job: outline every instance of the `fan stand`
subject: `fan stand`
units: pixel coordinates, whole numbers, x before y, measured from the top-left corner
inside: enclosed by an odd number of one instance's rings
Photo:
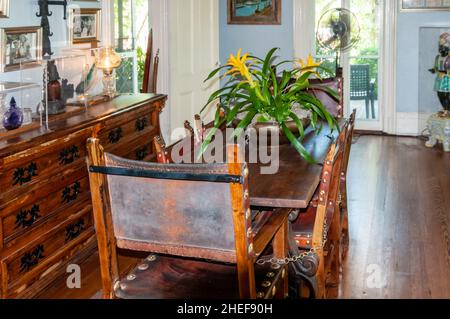
[[[335,74],[337,77],[338,71],[341,68],[339,64],[339,50],[336,50],[336,69]]]

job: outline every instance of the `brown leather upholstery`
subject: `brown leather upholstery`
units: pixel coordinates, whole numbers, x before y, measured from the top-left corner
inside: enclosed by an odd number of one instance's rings
[[[344,103],[343,94],[343,80],[342,73],[338,72],[337,76],[332,78],[327,78],[322,80],[316,79],[310,79],[310,84],[317,88],[309,90],[313,92],[314,96],[320,100],[328,111],[334,116],[338,118],[342,118],[344,114],[344,110],[343,107]],[[337,100],[326,93],[327,92],[319,88],[324,86],[332,89],[336,91],[339,96],[339,100]]]
[[[194,260],[168,256],[151,255],[137,266],[128,276],[115,286],[115,293],[119,298],[132,299],[184,299],[187,295],[191,299],[239,299],[238,279],[235,265]],[[256,265],[255,269],[256,285],[259,298],[273,298],[273,292],[281,289],[281,279],[284,268],[273,269],[268,264],[264,266]],[[284,270],[284,276],[288,275]]]
[[[95,223],[99,249],[104,296],[110,298],[125,296],[127,292],[133,297],[151,298],[160,296],[170,298],[176,296],[171,290],[177,286],[177,297],[194,298],[200,295],[192,291],[190,287],[212,283],[209,290],[204,292],[207,298],[216,297],[216,289],[222,297],[221,288],[229,297],[254,298],[267,296],[259,289],[272,287],[277,297],[285,298],[287,292],[286,265],[276,270],[274,279],[262,287],[256,286],[255,274],[259,272],[255,265],[260,253],[273,241],[273,255],[278,258],[287,257],[287,219],[289,210],[275,211],[267,223],[270,227],[263,228],[257,233],[252,232],[248,193],[248,166],[240,160],[237,145],[230,146],[228,154],[229,162],[216,164],[161,164],[131,161],[104,152],[97,139],[88,139],[88,146],[90,179]],[[119,278],[116,247],[138,251],[145,251],[172,256],[156,256],[155,262],[150,262],[134,281]],[[226,282],[222,288],[215,287],[222,279]],[[238,286],[230,285],[232,273]],[[224,267],[224,263],[233,265]]]

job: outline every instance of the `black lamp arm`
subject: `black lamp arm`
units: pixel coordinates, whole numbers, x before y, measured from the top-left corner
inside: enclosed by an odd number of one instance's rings
[[[48,9],[48,5],[60,5],[64,7],[64,20],[68,19],[67,18],[67,4],[68,6],[67,0],[60,0],[56,1],[48,0],[39,0],[38,2],[39,8],[40,6],[39,13],[35,13],[37,17],[47,17],[52,15],[53,13]]]

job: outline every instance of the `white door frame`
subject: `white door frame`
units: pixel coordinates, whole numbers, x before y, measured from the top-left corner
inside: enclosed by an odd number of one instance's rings
[[[397,20],[398,8],[397,1],[385,0],[383,3],[383,11],[382,28],[380,38],[383,40],[380,46],[380,74],[382,74],[382,78],[380,82],[380,91],[382,92],[380,102],[380,122],[376,122],[364,121],[362,129],[380,130],[386,133],[392,134],[396,134],[396,119],[397,115],[396,110],[396,69],[397,47]],[[315,30],[315,20],[313,12],[314,4],[314,0],[294,0],[294,8],[293,12],[294,16],[294,51],[295,57],[304,57],[314,52],[315,34],[310,30]],[[356,127],[360,128],[357,123]]]
[[[171,125],[170,120],[171,109],[170,100],[170,69],[169,46],[169,23],[168,19],[169,9],[169,1],[165,0],[149,0],[150,2],[149,8],[150,8],[149,16],[153,31],[153,46],[155,50],[160,50],[160,56],[157,87],[158,89],[158,93],[165,94],[169,96],[164,109],[160,117],[160,125],[163,136],[166,141],[170,141],[171,133],[170,129]]]

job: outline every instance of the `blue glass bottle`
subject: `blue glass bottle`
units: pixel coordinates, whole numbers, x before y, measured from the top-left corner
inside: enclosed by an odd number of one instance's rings
[[[5,112],[2,123],[3,123],[4,128],[7,130],[13,130],[18,128],[22,125],[23,121],[23,113],[22,111],[18,106],[13,96],[10,102],[10,106],[7,112]]]

